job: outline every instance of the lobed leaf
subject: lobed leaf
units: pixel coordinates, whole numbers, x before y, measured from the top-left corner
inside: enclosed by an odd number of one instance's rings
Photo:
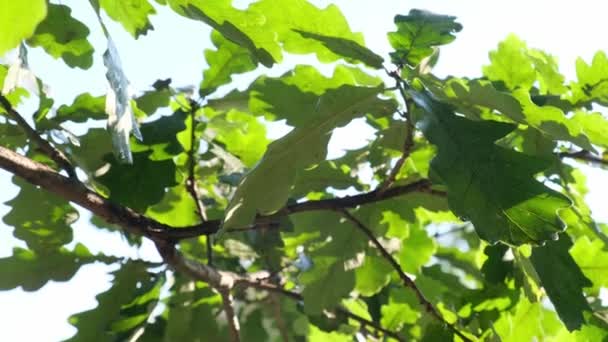
[[[502,241],[512,244],[534,243],[538,244],[551,239],[564,229],[557,214],[559,210],[569,207],[571,203],[566,197],[555,191],[548,188],[534,178],[535,174],[547,168],[549,164],[544,160],[499,147],[493,143],[516,128],[510,124],[488,121],[474,122],[455,115],[450,107],[433,99],[426,93],[410,91],[415,103],[425,112],[419,122],[419,126],[429,141],[438,147],[437,155],[431,163],[431,173],[447,186],[450,207],[454,213],[463,219],[471,221],[480,237],[490,242]]]
[[[148,0],[99,0],[100,7],[103,8],[110,18],[122,24],[126,31],[130,33],[136,40],[139,36],[144,35],[153,28],[149,20],[149,16],[156,13],[154,7],[150,4]]]
[[[397,27],[397,32],[388,32],[388,38],[391,45],[396,51],[390,53],[391,59],[395,64],[402,65],[406,64],[413,67],[417,66],[424,58],[432,55],[435,47],[452,42],[455,38],[454,34],[462,30],[462,25],[456,22],[456,17],[436,14],[426,11],[415,9],[411,9],[408,15],[398,15],[393,19]]]
[[[33,47],[41,47],[50,55],[55,58],[62,58],[67,65],[71,67],[78,67],[83,69],[87,69],[91,67],[93,63],[93,55],[94,49],[87,39],[89,32],[88,27],[84,24],[71,16],[71,9],[67,6],[63,5],[49,4],[47,16],[37,27],[34,35],[27,40],[28,44]]]

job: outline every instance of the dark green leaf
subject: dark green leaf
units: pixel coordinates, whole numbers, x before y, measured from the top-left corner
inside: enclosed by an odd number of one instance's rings
[[[150,286],[156,283],[156,279],[148,274],[145,263],[135,262],[129,262],[122,265],[120,269],[114,273],[114,280],[111,288],[105,292],[96,296],[98,304],[96,308],[71,316],[68,321],[78,330],[76,334],[66,341],[72,342],[81,341],[115,341],[131,327],[126,320],[129,315],[128,311],[158,297],[158,290]],[[143,323],[141,318],[134,316],[136,325]],[[146,291],[152,288],[154,292],[146,297]]]
[[[160,160],[158,161],[149,159],[153,155],[149,152],[133,153],[133,164],[123,164],[118,162],[113,156],[106,159],[111,165],[108,172],[97,178],[98,181],[110,190],[110,199],[138,211],[143,212],[148,207],[159,202],[163,198],[166,188],[176,185],[175,174],[175,163],[170,159]]]
[[[110,258],[104,257],[94,257],[82,244],[77,244],[72,251],[63,248],[50,253],[38,252],[30,250],[18,248],[14,248],[12,256],[4,258],[0,258],[0,290],[9,290],[20,286],[26,291],[34,291],[39,289],[50,281],[67,281],[73,277],[76,272],[82,265],[99,260],[106,262],[114,261]]]
[[[89,32],[88,27],[71,16],[71,9],[67,6],[63,5],[49,4],[47,17],[37,27],[34,36],[28,39],[28,45],[35,47],[41,46],[47,53],[55,58],[62,58],[67,65],[84,69],[90,68],[93,63],[93,55],[94,49],[87,39]]]
[[[416,9],[412,9],[408,15],[397,15],[394,20],[398,30],[387,34],[390,42],[395,51],[391,53],[391,58],[394,64],[407,64],[411,66],[416,66],[426,57],[430,56],[433,52],[434,47],[447,44],[451,42],[455,39],[454,33],[458,32],[462,29],[462,25],[456,22],[456,18],[451,16],[440,15],[425,11]]]
[[[513,244],[538,243],[551,239],[564,228],[557,214],[558,210],[570,207],[570,202],[567,198],[555,191],[548,188],[534,178],[535,174],[547,168],[549,164],[544,160],[499,147],[493,143],[516,128],[510,124],[488,121],[474,122],[455,115],[450,107],[433,99],[428,94],[411,91],[411,93],[417,103],[425,112],[419,123],[426,138],[438,147],[438,153],[431,163],[431,171],[448,189],[448,201],[455,214],[473,223],[480,237],[490,242],[503,241]]]
[[[339,303],[342,298],[346,297],[353,288],[355,284],[355,275],[353,271],[346,271],[343,262],[334,262],[333,258],[317,258],[313,267],[302,280],[306,284],[303,292],[304,302],[304,310],[309,314],[319,314],[325,309],[332,309]]]
[[[548,241],[544,246],[534,248],[530,259],[540,279],[542,285],[545,289],[559,316],[566,326],[570,331],[580,329],[581,325],[585,322],[583,311],[591,311],[583,292],[583,288],[592,286],[593,284],[583,273],[570,254],[569,249],[573,246],[570,239],[566,234],[561,234],[559,240],[555,241]]]
[[[347,62],[351,63],[362,62],[371,67],[378,69],[382,68],[383,58],[379,56],[367,48],[354,41],[339,37],[335,37],[319,34],[298,30],[293,31],[300,33],[303,37],[319,41],[328,49],[338,55],[344,57]]]

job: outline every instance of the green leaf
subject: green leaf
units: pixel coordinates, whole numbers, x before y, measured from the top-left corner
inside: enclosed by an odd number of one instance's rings
[[[211,118],[208,124],[208,129],[213,130],[216,134],[215,139],[224,144],[226,150],[239,158],[245,166],[252,167],[262,156],[266,150],[267,145],[270,141],[266,137],[266,126],[257,120],[257,118],[249,114],[233,110],[223,115],[218,115]]]
[[[183,147],[177,137],[178,134],[186,129],[186,121],[189,114],[179,110],[168,116],[163,116],[158,119],[141,125],[140,129],[143,139],[137,140],[133,139],[131,143],[132,151],[140,153],[151,150],[150,159],[158,161],[171,159],[183,151]]]
[[[149,116],[154,115],[159,108],[169,107],[172,91],[168,86],[166,87],[160,87],[157,89],[151,91],[147,91],[142,95],[136,98],[135,100],[137,107]]]
[[[8,148],[15,150],[15,149],[25,147],[27,144],[27,138],[25,134],[21,128],[16,125],[8,123],[0,123],[0,137],[2,137],[2,146]]]
[[[530,341],[544,338],[546,336],[550,336],[559,329],[560,325],[553,312],[543,308],[539,303],[531,303],[526,299],[522,297],[515,308],[512,312],[507,312],[500,317],[494,324],[495,330],[502,342],[511,342]]]
[[[26,242],[29,249],[41,252],[47,252],[55,250],[72,241],[73,233],[70,225],[78,219],[78,212],[64,199],[50,192],[42,190],[18,178],[14,178],[14,184],[20,187],[20,191],[16,197],[4,204],[12,208],[3,219],[4,223],[14,227],[14,236]],[[32,210],[32,205],[36,205],[36,210]]]
[[[331,309],[338,305],[341,300],[346,297],[353,288],[355,284],[355,275],[353,271],[346,271],[343,262],[335,262],[335,258],[317,258],[314,265],[304,276],[302,280],[306,285],[302,294],[304,298],[304,309],[307,314],[319,314],[325,309]]]
[[[93,63],[93,55],[94,49],[87,39],[89,32],[88,27],[71,16],[71,10],[68,6],[62,5],[48,4],[48,14],[45,19],[37,26],[34,36],[28,39],[28,45],[35,47],[41,46],[47,53],[55,58],[62,58],[67,65],[71,67],[78,67],[83,69],[87,69],[91,67]]]
[[[419,312],[411,308],[408,304],[404,303],[390,303],[382,306],[381,311],[382,315],[382,319],[380,323],[383,328],[394,331],[398,331],[401,330],[404,324],[413,324],[418,320],[419,316]]]
[[[98,258],[94,256],[81,244],[77,244],[72,251],[62,248],[51,253],[47,253],[26,249],[18,248],[14,248],[11,256],[4,258],[0,258],[0,290],[9,290],[20,286],[26,291],[34,291],[39,289],[50,281],[69,281],[82,265],[99,260],[106,262],[112,261],[107,258]]]
[[[147,0],[99,0],[100,5],[108,15],[112,19],[122,24],[126,31],[130,33],[136,39],[141,35],[145,35],[148,31],[153,29],[148,17],[156,12]]]
[[[197,213],[198,208],[191,195],[183,185],[179,185],[169,189],[158,203],[151,205],[146,211],[146,215],[163,223],[174,226],[189,226],[200,222],[200,217]]]
[[[544,246],[534,248],[530,259],[540,279],[542,286],[544,287],[560,318],[565,324],[569,331],[579,329],[585,321],[583,314],[584,311],[591,311],[582,289],[594,285],[583,273],[570,254],[569,249],[573,246],[570,238],[562,233],[558,241],[548,241]]]
[[[0,55],[4,55],[5,52],[18,46],[21,41],[32,36],[37,26],[47,15],[47,2],[44,0],[18,1],[6,0],[0,0],[0,32],[3,32],[0,36]]]
[[[217,317],[215,311],[221,307],[221,299],[219,295],[210,288],[205,285],[193,286],[193,283],[186,283],[179,277],[178,282],[173,286],[174,293],[169,299],[166,315],[167,322],[166,327],[163,332],[164,337],[163,341],[203,341],[207,340],[216,341],[225,341],[229,335],[227,327],[226,321]]]
[[[599,130],[608,126],[608,121],[599,114],[580,114],[569,119],[560,108],[548,105],[539,106],[534,103],[526,90],[519,89],[510,94],[496,90],[490,83],[481,81],[472,81],[468,83],[456,81],[450,83],[450,88],[456,97],[456,106],[461,104],[486,107],[497,111],[515,122],[531,126],[553,139],[558,140],[569,141],[587,150],[595,151],[591,143],[606,146],[606,136],[598,134]]]
[[[216,31],[214,30],[211,35],[211,39],[217,50],[215,51],[209,49],[205,50],[205,58],[209,66],[204,72],[202,81],[199,92],[202,97],[206,96],[212,93],[220,86],[232,82],[232,74],[239,74],[254,70],[258,63],[256,58],[246,49],[232,42]]]
[[[324,161],[312,167],[297,173],[294,185],[291,191],[291,195],[295,198],[300,198],[312,192],[325,192],[329,186],[335,189],[343,190],[352,186],[358,190],[363,190],[363,187],[359,180],[352,175],[352,170],[345,164],[339,163],[339,160],[334,160],[330,161]]]
[[[118,162],[113,156],[106,159],[111,166],[108,172],[97,178],[97,181],[109,189],[111,200],[131,208],[140,212],[144,212],[147,207],[157,203],[163,198],[166,188],[171,187],[177,184],[175,178],[175,164],[171,159],[167,159],[158,161],[149,159],[153,153],[147,152],[133,153],[133,164],[123,164]]]
[[[534,178],[535,174],[547,168],[549,164],[544,160],[499,147],[493,143],[516,128],[510,124],[488,121],[474,122],[454,115],[450,107],[431,98],[428,94],[411,91],[414,100],[425,112],[418,124],[429,141],[438,147],[438,153],[431,163],[431,171],[448,189],[448,201],[455,214],[473,223],[480,237],[490,242],[503,241],[511,244],[538,243],[551,239],[559,232],[564,229],[557,214],[558,210],[569,207],[571,202],[562,195],[546,187]]]
[[[96,296],[98,304],[96,308],[71,316],[68,321],[78,330],[76,334],[66,341],[72,342],[81,341],[112,341],[119,339],[124,330],[130,327],[125,320],[125,314],[128,310],[145,303],[158,297],[158,289],[148,297],[144,294],[150,287],[151,282],[155,284],[156,280],[146,270],[145,264],[140,262],[129,262],[122,265],[120,269],[114,273],[114,278],[112,286],[109,290]],[[138,324],[142,323],[140,318]]]
[[[264,156],[252,171],[247,174],[237,189],[227,209],[224,224],[225,229],[246,226],[252,222],[257,213],[271,213],[279,209],[286,203],[290,188],[294,183],[297,172],[302,169],[325,159],[331,131],[335,128],[344,125],[354,118],[367,113],[382,114],[386,115],[392,111],[393,105],[391,101],[378,99],[377,95],[383,90],[379,88],[370,88],[347,86],[343,86],[337,89],[328,91],[316,99],[316,106],[300,112],[300,116],[307,117],[306,121],[282,138],[270,144]],[[302,93],[302,96],[310,97],[311,93]],[[266,100],[272,103],[272,97]]]
[[[409,233],[407,237],[402,240],[400,249],[397,255],[401,267],[404,271],[412,274],[416,274],[420,272],[420,268],[430,261],[437,249],[437,245],[435,241],[429,237],[423,226],[419,224],[409,225]]]
[[[105,112],[105,96],[93,96],[89,93],[84,93],[77,96],[71,105],[62,105],[57,109],[56,116],[51,120],[61,123],[69,120],[74,122],[81,123],[85,122],[90,119],[97,120],[102,120],[107,118],[107,114]]]
[[[242,10],[232,7],[231,0],[224,0],[211,2],[200,0],[169,0],[168,2],[173,10],[182,15],[192,19],[203,21],[218,31],[225,37],[235,43],[247,49],[264,65],[269,67],[273,64],[282,60],[283,50],[290,53],[304,54],[315,53],[321,62],[332,62],[341,58],[320,42],[302,37],[296,30],[351,40],[363,46],[363,36],[352,32],[340,10],[334,5],[330,5],[321,10],[307,1],[301,0],[285,0],[281,2],[281,6],[277,6],[275,1],[269,0],[263,0],[252,3],[247,9]],[[314,22],[309,18],[315,18]]]
[[[374,255],[366,255],[363,265],[355,270],[356,280],[356,284],[355,289],[363,296],[372,296],[381,291],[390,281],[390,275],[393,270],[387,262],[386,260]]]
[[[604,288],[608,287],[608,251],[604,250],[605,246],[603,242],[599,239],[591,241],[587,236],[581,236],[576,241],[570,251],[570,253],[585,276],[592,281],[593,287],[587,291],[591,295],[599,295],[600,288],[604,287]]]
[[[572,94],[569,100],[573,103],[583,103],[587,101],[594,100],[604,103],[608,100],[608,58],[605,52],[599,50],[594,56],[591,65],[587,64],[581,57],[576,60],[576,66],[577,82],[574,82],[570,85]]]
[[[84,135],[79,137],[79,146],[73,146],[71,150],[71,157],[81,169],[91,176],[96,174],[104,166],[108,163],[106,160],[111,157],[112,151],[111,135],[106,129],[100,128],[92,128]]]
[[[338,37],[335,37],[319,34],[298,30],[293,30],[300,34],[305,38],[316,40],[320,42],[327,48],[334,53],[343,57],[347,62],[351,63],[362,62],[371,67],[378,69],[382,68],[383,58],[367,48],[354,41]]]
[[[495,81],[499,80],[504,82],[509,89],[521,88],[528,91],[536,80],[536,74],[532,62],[528,57],[526,53],[527,48],[526,43],[522,41],[514,34],[510,34],[505,40],[499,43],[498,50],[489,52],[491,64],[483,67],[483,73],[491,80]]]
[[[393,19],[397,27],[397,32],[388,32],[388,38],[391,45],[396,51],[390,53],[393,63],[398,64],[407,64],[413,67],[417,65],[426,57],[430,56],[433,52],[436,46],[444,45],[452,42],[455,38],[454,34],[458,32],[462,29],[462,25],[456,22],[456,17],[435,14],[430,12],[416,9],[411,9],[408,15],[398,15]]]

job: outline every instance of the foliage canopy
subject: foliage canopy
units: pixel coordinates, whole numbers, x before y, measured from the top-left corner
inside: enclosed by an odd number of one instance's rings
[[[608,338],[608,312],[598,296],[608,285],[608,226],[594,220],[585,201],[586,185],[581,163],[603,168],[608,166],[608,120],[597,111],[608,103],[608,57],[599,51],[591,62],[576,61],[577,80],[566,81],[552,55],[530,47],[511,34],[492,53],[481,78],[437,77],[431,72],[439,56],[439,47],[453,41],[462,27],[455,17],[416,10],[394,17],[396,29],[387,35],[394,52],[382,57],[366,47],[362,34],[353,32],[336,5],[320,9],[304,0],[256,1],[244,9],[233,8],[231,1],[157,0],[154,6],[147,0],[89,0],[99,23],[84,23],[73,17],[71,7],[39,0],[25,2],[0,0],[0,55],[17,48],[18,58],[11,65],[0,65],[0,167],[14,174],[13,184],[20,189],[3,220],[27,246],[0,260],[0,289],[36,291],[50,281],[68,281],[80,267],[94,262],[118,265],[110,290],[97,296],[98,307],[72,316],[69,321],[78,331],[69,341],[298,341],[383,340],[598,341]],[[174,87],[170,79],[157,81],[144,93],[132,93],[116,47],[103,20],[115,20],[135,39],[154,30],[149,18],[157,6],[167,6],[177,14],[213,27],[202,82],[195,91]],[[72,68],[90,69],[96,47],[88,40],[91,30],[102,30],[108,43],[103,58],[109,87],[106,95],[96,96],[83,89],[70,104],[57,105],[28,65],[27,51],[37,47]],[[73,243],[72,225],[80,219],[76,205],[91,212],[90,224],[105,230],[120,230],[135,249],[147,238],[155,244],[164,262],[159,264],[130,258],[91,253],[85,244]],[[361,118],[377,132],[369,144],[330,161],[326,157],[333,130]],[[333,74],[326,76],[314,66],[299,65],[279,77],[260,76],[240,91],[231,77],[281,63],[285,53],[315,55],[320,63],[332,63]],[[268,139],[266,121],[283,122],[292,129],[277,140]],[[33,115],[23,115],[25,97],[40,99]]]

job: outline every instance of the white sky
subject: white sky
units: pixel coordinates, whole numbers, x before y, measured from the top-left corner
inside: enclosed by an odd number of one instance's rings
[[[574,78],[574,62],[578,55],[589,61],[597,50],[608,50],[605,23],[605,8],[600,1],[520,1],[446,0],[442,1],[348,0],[326,1],[319,0],[313,2],[322,6],[336,2],[349,21],[353,31],[364,32],[367,46],[385,57],[390,48],[386,39],[386,32],[394,30],[393,18],[394,14],[407,14],[410,8],[420,8],[443,14],[454,15],[464,27],[453,43],[441,49],[441,59],[434,72],[440,76],[452,75],[473,77],[481,75],[481,66],[488,63],[487,53],[511,32],[526,40],[529,46],[545,50],[558,57],[562,72],[570,79]],[[157,5],[158,14],[151,18],[155,30],[135,42],[119,25],[105,20],[120,53],[125,71],[136,91],[145,91],[156,79],[172,77],[174,85],[198,85],[205,64],[202,53],[209,45],[209,28],[202,23],[184,19]],[[109,267],[95,264],[83,267],[70,282],[60,283],[51,282],[37,292],[27,293],[19,289],[0,293],[0,341],[58,341],[70,336],[76,331],[67,322],[68,315],[96,307],[95,295],[109,287]],[[105,71],[101,62],[101,55],[105,49],[105,41],[87,1],[61,1],[72,7],[74,16],[88,25],[92,32],[90,38],[96,49],[95,65],[87,71],[74,70],[36,50],[30,51],[30,67],[50,86],[57,104],[70,103],[77,94],[84,92],[100,95],[105,92]],[[117,234],[100,233],[87,226],[88,216],[84,216],[75,227],[75,240],[82,241],[94,252],[101,251],[118,255],[140,255],[159,260],[149,243],[139,252],[130,249]],[[608,223],[608,211],[602,196],[608,189],[606,182],[599,179],[607,174],[593,168],[585,168],[590,182],[591,193],[588,198],[596,218]],[[341,129],[332,140],[331,154],[336,155],[344,148],[354,148],[362,145],[371,133],[356,124],[348,129]],[[10,256],[13,246],[23,246],[22,242],[12,238],[12,229],[0,223],[0,257]],[[18,193],[10,182],[10,175],[0,170],[0,203],[8,201]],[[288,62],[317,63],[310,56],[289,58]],[[274,75],[280,74],[290,66],[277,66],[269,72]],[[9,208],[0,204],[0,216],[5,215]],[[251,80],[253,76],[245,76],[239,80]],[[112,246],[113,252],[106,251],[107,246]],[[248,1],[234,1],[240,5]]]

